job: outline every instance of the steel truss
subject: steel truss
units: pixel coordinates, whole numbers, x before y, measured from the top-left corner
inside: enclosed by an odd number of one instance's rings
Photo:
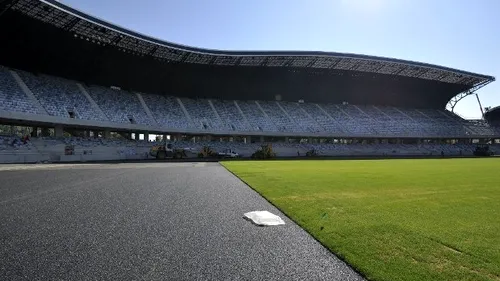
[[[470,89],[455,96],[448,102],[446,107],[448,108],[449,107],[451,112],[454,112],[454,109],[457,104],[463,99],[471,95],[475,94],[475,92],[490,83],[496,80],[494,79],[492,80],[484,81],[478,84],[477,84]]]

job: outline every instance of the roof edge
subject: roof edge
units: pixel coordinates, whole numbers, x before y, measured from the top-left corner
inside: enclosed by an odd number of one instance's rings
[[[379,56],[337,52],[315,51],[252,51],[222,50],[202,48],[179,44],[160,39],[150,36],[125,28],[88,14],[58,1],[59,0],[37,0],[39,1],[70,14],[98,25],[135,38],[155,44],[183,51],[207,55],[220,56],[235,56],[240,57],[251,56],[255,57],[268,56],[326,57],[347,58],[400,64],[434,69],[444,71],[453,72],[458,74],[477,77],[492,82],[496,80],[493,76],[476,73],[434,64],[420,62]]]

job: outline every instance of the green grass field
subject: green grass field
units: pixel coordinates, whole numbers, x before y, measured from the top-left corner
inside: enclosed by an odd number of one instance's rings
[[[330,249],[370,280],[416,280],[500,280],[500,159],[430,159],[425,160],[271,161],[245,161],[223,162],[224,166],[237,175]]]

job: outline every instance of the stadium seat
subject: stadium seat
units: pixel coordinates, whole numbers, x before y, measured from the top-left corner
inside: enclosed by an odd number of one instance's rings
[[[89,94],[95,101],[106,115],[110,121],[117,123],[137,124],[150,125],[154,124],[155,122],[149,118],[136,95],[127,91],[120,90],[96,86],[91,86],[87,88]]]
[[[76,82],[50,76],[42,75],[36,75],[23,71],[16,71],[27,86],[45,109],[49,115],[66,118],[72,118],[97,121],[103,121],[107,118],[93,108],[90,102],[85,95],[81,93],[76,84]]]
[[[23,71],[17,71],[20,77],[49,115],[66,118],[72,118],[96,121],[109,121],[121,124],[138,124],[182,130],[195,130],[219,132],[230,132],[301,133],[305,134],[324,133],[341,136],[364,137],[447,137],[492,136],[500,133],[500,126],[492,125],[482,120],[466,120],[455,114],[446,110],[425,108],[421,109],[367,105],[302,103],[285,101],[254,101],[180,98],[149,93],[141,94],[146,107],[152,112],[149,116],[136,94],[126,91],[97,86],[86,87],[90,99],[81,90],[75,82],[47,75],[37,75]],[[8,111],[41,114],[23,91],[7,68],[0,66],[0,109]],[[330,151],[344,151],[338,145],[330,146],[315,147]],[[440,148],[427,149],[424,145],[424,150],[433,151]]]
[[[40,113],[36,108],[30,101],[26,95],[19,86],[7,68],[0,66],[0,109],[2,110],[18,112],[36,114]]]

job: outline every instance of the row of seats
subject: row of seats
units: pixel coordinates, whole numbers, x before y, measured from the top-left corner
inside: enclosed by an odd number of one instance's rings
[[[150,110],[152,114],[155,118],[157,123],[164,126],[168,128],[189,129],[193,129],[192,124],[188,120],[180,105],[180,104],[176,98],[169,96],[164,96],[148,94],[142,94],[143,99],[146,105]]]
[[[15,154],[24,152],[28,152],[34,150],[34,148],[33,144],[29,141],[23,141],[21,137],[15,136],[10,136],[0,135],[0,153],[8,153]]]
[[[35,114],[39,113],[36,108],[29,100],[19,86],[17,82],[12,75],[9,70],[0,65],[0,109],[3,110],[18,112]]]
[[[38,137],[31,140],[32,142],[46,146],[65,145],[69,145],[78,146],[84,148],[89,148],[98,146],[107,147],[148,147],[155,143],[142,140],[113,139],[113,138],[108,139],[102,138],[96,138],[74,137],[62,137],[58,138],[54,137]]]
[[[93,108],[90,102],[82,93],[75,82],[50,76],[38,75],[22,71],[18,71],[19,76],[37,99],[49,115],[60,117],[70,118],[73,114],[75,118],[96,121],[101,121],[105,120],[105,117]]]
[[[235,131],[305,133],[327,133],[354,136],[417,136],[438,137],[500,134],[500,128],[494,127],[485,122],[470,122],[446,110],[397,108],[388,106],[321,104],[278,101],[239,101],[180,98],[150,94],[138,94],[127,91],[96,86],[78,87],[76,82],[44,75],[36,75],[23,71],[17,71],[22,80],[49,115],[65,118],[73,118],[96,121],[110,121],[116,123],[130,123],[186,130],[225,131]],[[0,109],[36,114],[40,114],[8,69],[0,66]]]
[[[279,156],[304,156],[306,152],[314,149],[320,156],[379,155],[439,155],[443,152],[446,156],[455,155],[472,155],[476,147],[474,144],[355,144],[321,143],[293,143],[278,142],[272,143],[273,149]],[[20,150],[23,151],[36,150],[31,143],[35,143],[41,151],[59,151],[61,154],[65,145],[72,145],[77,149],[94,149],[99,148],[103,151],[115,151],[118,149],[137,149],[142,148],[142,151],[146,152],[157,143],[153,142],[118,139],[86,138],[73,137],[67,138],[56,138],[48,137],[34,138],[24,144],[20,138],[13,136],[0,136],[0,151],[6,153]],[[221,152],[230,149],[239,153],[244,156],[249,156],[263,145],[268,143],[253,143],[205,141],[196,142],[186,141],[177,141],[173,143],[175,147],[189,149],[195,153],[201,150],[204,146],[208,146],[217,152]],[[490,145],[490,150],[500,153],[500,144]]]
[[[149,125],[154,125],[155,123],[146,113],[139,100],[136,94],[126,91],[118,90],[97,86],[91,86],[86,88],[90,96],[99,106],[106,115],[109,120],[116,123],[138,124]]]

